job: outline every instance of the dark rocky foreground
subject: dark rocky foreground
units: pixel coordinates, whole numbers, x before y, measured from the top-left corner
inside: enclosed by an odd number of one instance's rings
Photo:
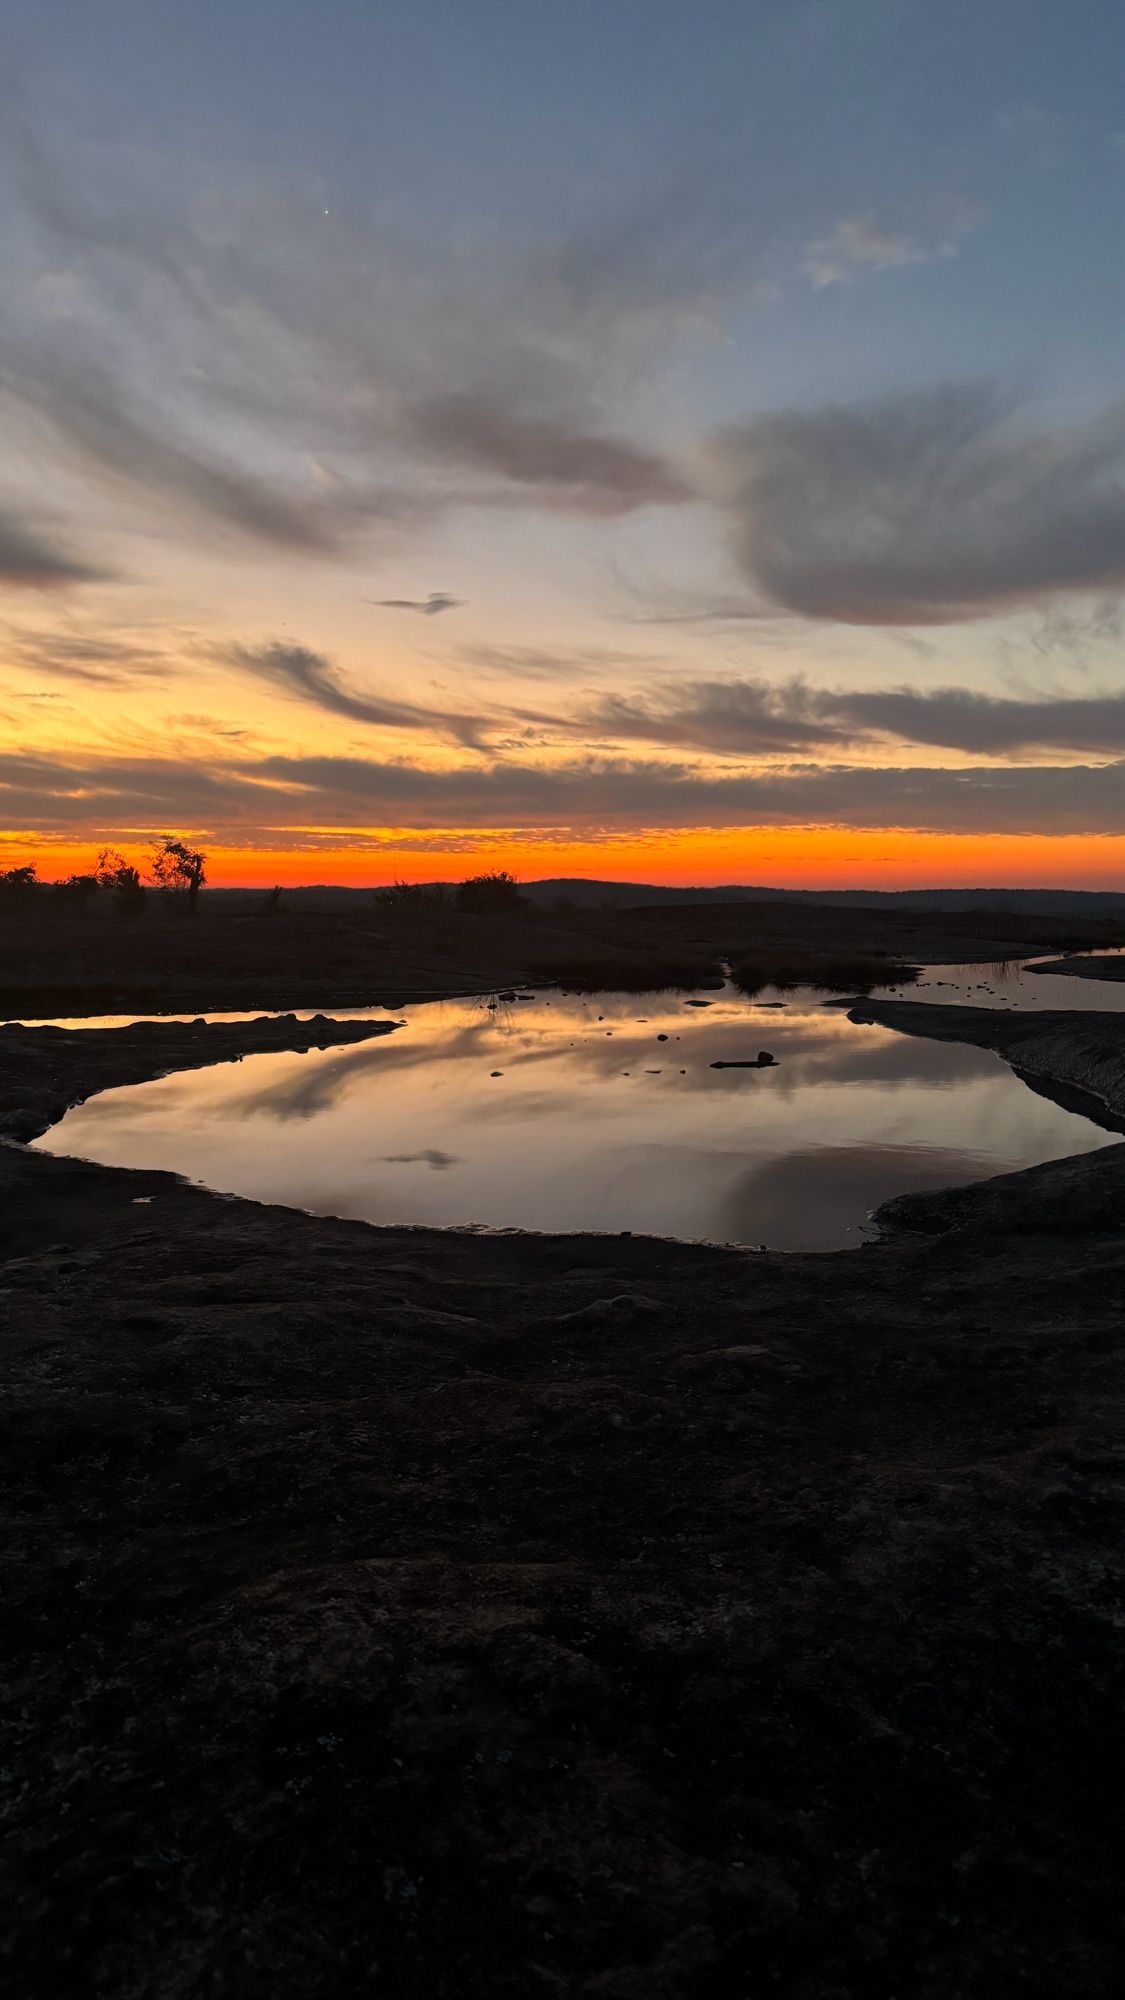
[[[1125,1146],[960,1193],[955,1210],[898,1204],[909,1231],[866,1251],[790,1258],[637,1239],[383,1231],[212,1196],[169,1177],[104,1169],[0,1145],[0,1283],[6,1347],[4,1595],[8,1986],[21,1996],[268,2000],[555,1995],[908,2000],[1109,1995],[1119,1990],[1125,1234]],[[1121,1077],[1122,1016],[1040,1017],[1060,1084],[1109,1092]],[[1016,1030],[1009,1017],[900,1004],[893,1025],[990,1036]],[[31,1112],[31,1043],[0,1038],[0,1100]],[[93,1037],[77,1037],[67,1092],[123,1080]],[[1048,1044],[1028,1033],[1012,1058],[1030,1075]],[[229,1054],[219,1027],[192,1046]]]

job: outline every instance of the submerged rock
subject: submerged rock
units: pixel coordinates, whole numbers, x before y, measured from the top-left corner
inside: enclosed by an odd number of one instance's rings
[[[759,1051],[754,1059],[715,1060],[709,1066],[715,1070],[735,1069],[758,1069],[776,1066],[776,1058],[769,1051]]]

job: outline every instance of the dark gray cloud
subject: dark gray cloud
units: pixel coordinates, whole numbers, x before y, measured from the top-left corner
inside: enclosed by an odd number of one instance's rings
[[[0,756],[0,813],[7,824],[33,830],[83,832],[90,838],[130,838],[141,827],[184,826],[202,837],[259,840],[308,842],[308,828],[447,828],[464,848],[464,827],[560,832],[594,842],[641,828],[803,825],[973,833],[1125,834],[1125,760],[1099,765],[948,769],[792,764],[762,772],[716,776],[691,765],[591,757],[548,768],[504,763],[435,771],[410,762],[327,756],[282,756],[191,764],[172,758],[135,758],[96,763],[15,752]]]
[[[36,528],[15,519],[8,511],[0,510],[0,585],[41,590],[57,590],[81,583],[105,579],[107,573],[73,555]]]
[[[5,825],[34,829],[54,826],[85,829],[94,837],[105,831],[126,831],[146,822],[162,831],[164,823],[190,825],[218,823],[230,816],[237,818],[251,797],[251,788],[223,766],[154,757],[99,759],[75,757],[72,761],[37,753],[0,753],[0,817]]]
[[[906,688],[887,691],[858,692],[839,699],[837,715],[848,718],[858,731],[881,733],[914,743],[959,750],[971,754],[1003,755],[1043,750],[1112,754],[1125,752],[1125,693],[1034,699],[995,697],[955,687],[922,693]]]
[[[386,598],[364,599],[367,603],[380,607],[401,610],[425,616],[436,616],[453,609],[460,608],[464,601],[445,592],[433,590],[423,599],[397,598]]]
[[[582,712],[575,724],[581,731],[733,754],[752,755],[807,754],[853,740],[858,730],[830,721],[823,694],[795,678],[777,684],[755,679],[667,683],[650,696],[608,694]]]
[[[797,676],[785,680],[735,679],[666,682],[647,695],[605,696],[559,728],[735,755],[815,754],[888,738],[975,755],[1003,756],[1042,751],[1111,754],[1125,752],[1125,692],[1021,699],[951,687],[922,692],[909,687],[852,691],[815,688]]]
[[[989,386],[949,386],[864,406],[764,416],[725,431],[719,447],[735,524],[735,553],[747,579],[765,601],[808,617],[874,625],[941,624],[1043,601],[1058,593],[1125,586],[1125,401],[1083,426],[1034,431],[1020,421],[1014,408]]]
[[[796,764],[763,772],[716,776],[689,766],[613,758],[585,758],[559,768],[497,764],[470,771],[432,771],[405,764],[374,764],[361,759],[274,757],[261,760],[259,772],[286,785],[303,786],[337,811],[350,799],[369,822],[380,804],[395,824],[630,828],[635,826],[805,824],[943,831],[1125,832],[1125,762],[1096,766],[979,767],[959,770]]]
[[[383,1162],[393,1164],[425,1164],[435,1171],[444,1171],[460,1163],[459,1157],[437,1148],[426,1148],[416,1152],[382,1156]]]
[[[680,474],[661,456],[622,439],[594,432],[574,423],[522,413],[495,397],[467,393],[447,395],[416,403],[410,418],[413,435],[431,453],[497,475],[516,484],[546,490],[558,505],[593,514],[619,514],[650,505],[679,504],[696,496]]]
[[[227,648],[222,657],[241,670],[283,692],[355,721],[390,728],[421,729],[451,737],[469,747],[478,747],[486,719],[426,708],[375,694],[358,693],[346,687],[333,663],[320,653],[299,645],[276,641],[256,646],[238,645]]]

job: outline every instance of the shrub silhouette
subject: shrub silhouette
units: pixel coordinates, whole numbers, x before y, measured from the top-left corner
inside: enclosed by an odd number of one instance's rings
[[[54,883],[51,888],[52,902],[70,907],[81,907],[97,895],[100,886],[96,873],[74,874],[62,881]]]
[[[104,848],[99,853],[95,876],[98,887],[111,895],[114,907],[123,916],[138,917],[143,909],[146,892],[137,868],[131,864],[116,850]]]
[[[455,898],[458,909],[472,913],[488,913],[513,911],[524,903],[517,879],[507,871],[480,874],[464,881],[457,888]]]
[[[397,880],[394,883],[374,892],[374,900],[377,907],[388,910],[423,911],[447,905],[449,901],[449,891],[444,884],[422,882],[414,883]]]

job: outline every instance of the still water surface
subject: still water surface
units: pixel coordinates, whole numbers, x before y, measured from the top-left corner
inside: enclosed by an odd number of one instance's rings
[[[1125,1011],[1125,979],[1089,978],[1035,971],[1033,967],[1051,960],[964,965],[939,964],[922,967],[917,983],[904,990],[904,996],[932,1003],[1017,1008],[1022,1011],[1062,1010],[1075,1011]],[[1117,950],[1083,954],[1087,957],[1117,960],[1124,955]]]
[[[396,1032],[365,1045],[303,1054],[270,1054],[101,1094],[75,1109],[39,1143],[44,1149],[122,1166],[171,1169],[221,1191],[381,1223],[640,1232],[802,1249],[828,1249],[863,1240],[871,1208],[894,1193],[963,1183],[1111,1143],[1117,1138],[1032,1092],[992,1053],[858,1025],[811,993],[763,994],[753,1004],[729,988],[694,994],[568,996],[547,992],[493,1004],[473,999],[405,1007]],[[1000,973],[937,966],[926,973],[961,989],[926,987],[925,999],[988,1001],[976,988],[983,978],[1003,1005]],[[771,1069],[712,1069],[766,1049],[777,1058]],[[1022,974],[1037,995],[1054,979]],[[1037,1004],[1071,1005],[1053,992]]]

